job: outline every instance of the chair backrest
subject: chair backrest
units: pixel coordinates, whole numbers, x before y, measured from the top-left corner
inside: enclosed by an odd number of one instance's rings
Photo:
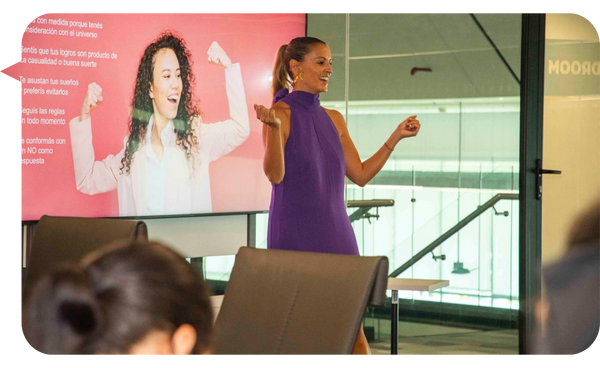
[[[360,324],[367,305],[384,305],[387,282],[388,262],[387,257],[370,257],[276,250],[265,250],[243,247],[238,252],[215,327],[216,335],[216,354],[348,354],[352,352]]]
[[[40,276],[52,270],[61,264],[78,262],[87,254],[105,244],[118,240],[148,240],[147,228],[144,222],[118,219],[105,219],[43,216],[37,223],[30,251],[27,257],[24,289],[36,282]]]

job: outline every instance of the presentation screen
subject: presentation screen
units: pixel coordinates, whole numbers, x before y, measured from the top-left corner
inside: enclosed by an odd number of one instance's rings
[[[22,85],[22,221],[36,221],[43,215],[94,217],[140,217],[264,211],[268,209],[271,187],[263,172],[262,123],[256,119],[253,104],[270,106],[272,98],[270,89],[272,68],[278,47],[305,33],[305,16],[301,14],[46,14],[35,19],[24,31],[19,75]]]

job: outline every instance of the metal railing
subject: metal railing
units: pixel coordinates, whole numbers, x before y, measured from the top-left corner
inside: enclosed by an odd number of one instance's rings
[[[347,201],[347,208],[359,208],[349,216],[351,223],[362,218],[366,218],[370,223],[370,218],[379,218],[378,209],[380,207],[387,207],[394,206],[395,201],[391,199],[374,199],[370,200],[353,200]],[[374,215],[368,212],[373,208],[377,210],[376,214]]]
[[[427,246],[401,266],[389,274],[390,277],[396,277],[408,269],[451,237],[466,226],[471,222],[489,209],[494,207],[495,204],[502,200],[519,200],[519,194],[505,193],[499,193],[483,204],[462,220]],[[495,211],[497,214],[506,215],[505,213],[499,213]]]

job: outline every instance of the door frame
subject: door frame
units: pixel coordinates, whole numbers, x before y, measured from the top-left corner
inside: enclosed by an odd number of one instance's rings
[[[542,200],[535,198],[538,190],[537,184],[536,161],[542,159],[543,147],[543,115],[545,59],[545,14],[522,14],[521,90],[520,127],[520,171],[519,194],[520,213],[519,224],[519,354],[531,353],[536,325],[534,310],[536,303],[541,293],[542,222]]]

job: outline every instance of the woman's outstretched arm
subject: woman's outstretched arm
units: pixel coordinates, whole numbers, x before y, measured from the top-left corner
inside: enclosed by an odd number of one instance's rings
[[[340,136],[346,167],[346,176],[354,183],[362,187],[366,185],[383,167],[389,158],[396,145],[403,139],[416,136],[420,129],[420,122],[416,119],[416,115],[411,116],[399,124],[398,126],[377,152],[364,162],[362,162],[355,146],[348,132],[347,126],[341,113],[335,110],[326,110],[337,129]]]

